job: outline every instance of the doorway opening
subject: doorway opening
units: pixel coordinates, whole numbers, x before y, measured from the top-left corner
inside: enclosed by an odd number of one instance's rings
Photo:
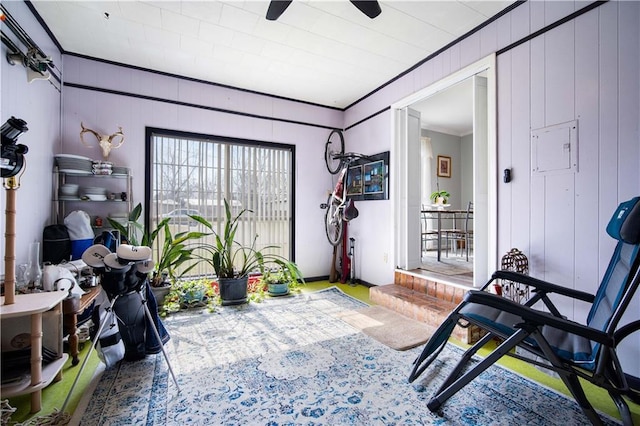
[[[395,178],[394,223],[399,232],[395,234],[395,259],[399,269],[407,270],[447,268],[446,255],[455,250],[464,251],[464,259],[466,263],[466,244],[472,244],[473,251],[468,264],[459,264],[464,273],[472,272],[474,286],[479,287],[485,282],[496,264],[497,191],[496,166],[496,100],[495,55],[491,55],[417,92],[392,106],[392,128],[394,132],[394,161],[392,169]],[[444,131],[448,123],[439,120],[433,109],[445,111],[443,102],[457,92],[468,103],[452,111],[459,115],[464,109],[471,110],[471,133],[452,137]],[[424,210],[431,210],[433,222],[437,222],[437,210],[441,211],[440,227],[432,226],[440,242],[440,260],[423,259],[422,220]],[[445,230],[453,228],[452,216],[457,216],[456,228],[460,228],[470,201],[473,209],[472,219],[473,241],[461,243],[460,234],[446,234]],[[439,189],[450,193],[444,207],[434,205],[429,195]],[[458,128],[457,133],[466,133],[462,128]]]

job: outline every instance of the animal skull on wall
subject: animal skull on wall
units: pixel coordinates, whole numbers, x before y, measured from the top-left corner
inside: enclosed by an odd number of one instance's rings
[[[109,150],[119,148],[123,144],[124,140],[124,135],[120,126],[119,131],[113,134],[109,135],[100,135],[95,131],[89,128],[85,128],[81,121],[81,127],[80,138],[82,143],[88,147],[92,147],[84,141],[83,135],[87,132],[91,133],[95,136],[102,151],[104,159],[107,159],[111,151]],[[119,137],[121,138],[114,145],[114,138]]]

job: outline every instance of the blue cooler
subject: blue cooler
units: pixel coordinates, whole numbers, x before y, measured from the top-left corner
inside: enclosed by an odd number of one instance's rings
[[[71,260],[76,260],[81,259],[82,255],[86,249],[93,245],[93,238],[88,238],[90,239],[74,240],[71,241]]]

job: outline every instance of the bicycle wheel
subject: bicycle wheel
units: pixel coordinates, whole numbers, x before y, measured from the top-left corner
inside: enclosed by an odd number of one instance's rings
[[[328,200],[327,205],[327,210],[325,214],[325,228],[327,237],[331,245],[337,246],[341,240],[343,231],[341,213],[339,206],[340,202],[331,195]]]
[[[341,168],[343,161],[341,158],[334,158],[335,155],[344,155],[344,138],[342,132],[337,129],[333,129],[330,134],[325,145],[325,163],[328,170],[331,174],[336,174]]]

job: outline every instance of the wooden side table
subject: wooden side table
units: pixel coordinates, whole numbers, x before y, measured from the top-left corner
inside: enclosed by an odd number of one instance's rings
[[[31,413],[35,413],[41,410],[42,389],[47,386],[53,381],[59,381],[62,377],[62,368],[68,358],[67,354],[62,353],[62,337],[60,336],[57,350],[59,357],[43,367],[42,360],[43,314],[47,316],[47,322],[54,320],[58,322],[57,328],[60,333],[62,327],[61,312],[61,302],[69,293],[61,291],[28,294],[16,294],[15,303],[10,305],[4,305],[4,297],[0,297],[0,320],[19,317],[30,316],[30,322],[31,355],[30,362],[30,383],[2,386],[0,392],[3,398],[31,393]],[[47,312],[51,310],[51,315]]]
[[[64,316],[63,320],[65,333],[69,332],[69,353],[72,358],[72,366],[78,365],[79,361],[78,355],[79,353],[78,345],[77,326],[77,316],[83,313],[91,304],[101,292],[101,286],[92,287],[92,288],[78,300],[70,298],[63,301],[63,310]]]

